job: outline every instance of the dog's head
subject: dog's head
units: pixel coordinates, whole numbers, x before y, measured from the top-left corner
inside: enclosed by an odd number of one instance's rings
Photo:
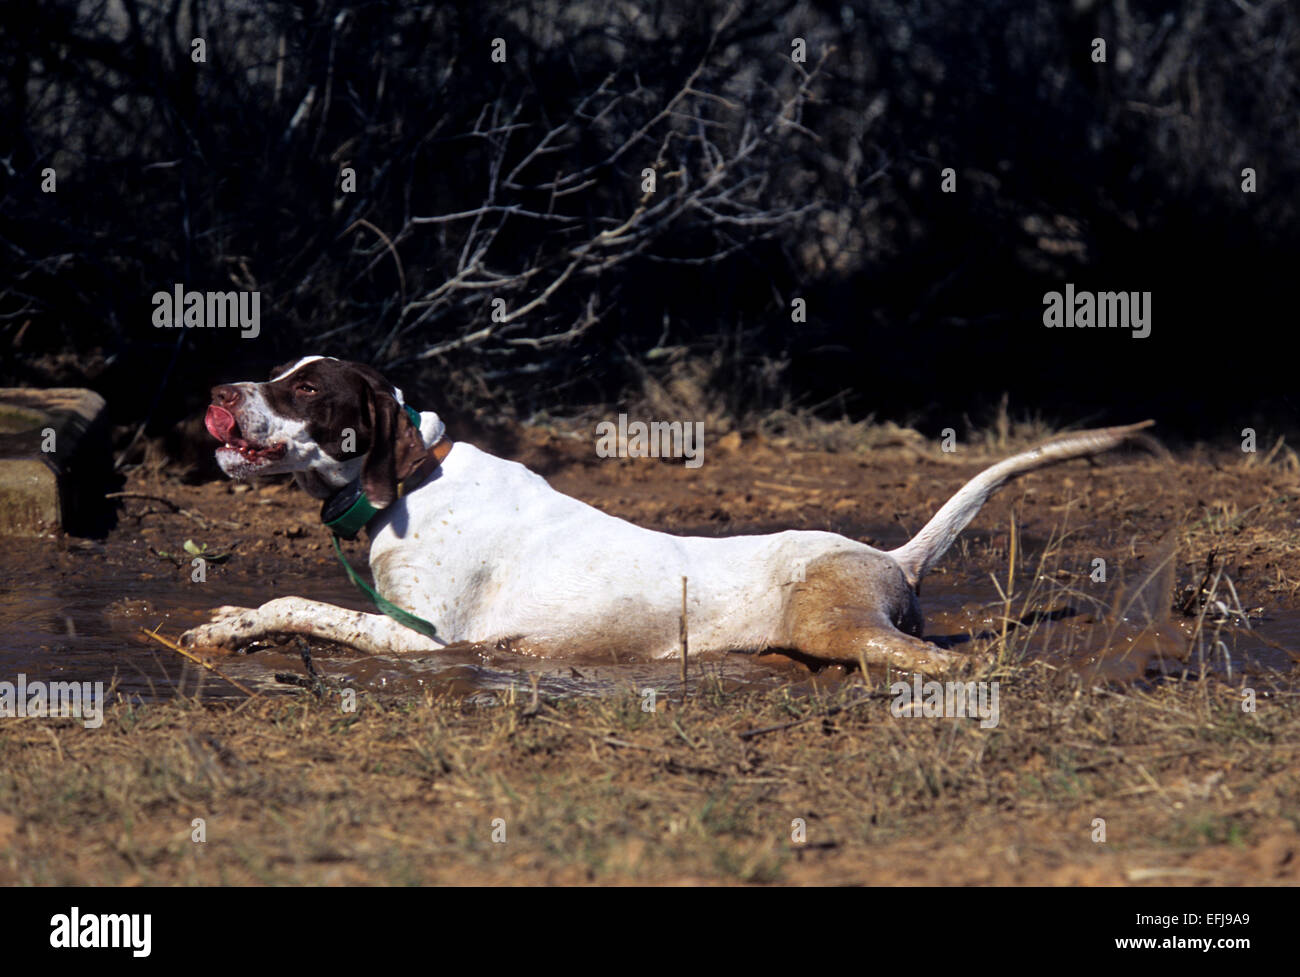
[[[312,355],[275,369],[267,383],[245,382],[215,386],[205,420],[207,431],[221,443],[215,456],[226,475],[240,480],[256,475],[293,472],[298,483],[316,498],[323,498],[358,479],[374,507],[384,508],[396,497],[398,485],[418,468],[430,451],[406,413],[401,392],[368,365]]]

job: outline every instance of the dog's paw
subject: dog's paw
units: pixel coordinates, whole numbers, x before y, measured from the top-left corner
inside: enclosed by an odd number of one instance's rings
[[[206,624],[197,626],[182,633],[179,640],[181,646],[187,648],[209,648],[233,650],[261,636],[257,619],[258,613],[256,609],[228,606],[223,606],[212,610],[213,620]]]

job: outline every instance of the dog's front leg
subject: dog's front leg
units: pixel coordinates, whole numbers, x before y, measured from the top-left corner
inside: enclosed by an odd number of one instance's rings
[[[408,628],[385,616],[355,611],[324,603],[296,597],[286,597],[273,600],[255,609],[228,607],[215,609],[213,621],[184,632],[179,640],[182,646],[233,649],[279,634],[295,634],[337,642],[367,653],[381,655],[420,653],[439,650],[443,644]]]

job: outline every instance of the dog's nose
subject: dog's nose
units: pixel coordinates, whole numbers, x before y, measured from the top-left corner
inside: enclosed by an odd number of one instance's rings
[[[234,406],[240,402],[241,392],[234,385],[219,385],[212,388],[211,393],[212,403],[227,408]]]

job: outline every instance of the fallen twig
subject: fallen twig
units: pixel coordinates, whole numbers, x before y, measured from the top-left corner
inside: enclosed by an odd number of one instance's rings
[[[146,628],[141,627],[139,632],[156,641],[190,661],[212,672],[245,694],[251,697],[258,697],[258,693],[248,688],[236,680],[226,675],[210,663],[194,655],[168,639],[164,638],[155,631],[151,631]]]
[[[795,727],[818,718],[824,719],[837,714],[851,707],[871,700],[890,699],[895,697],[890,693],[867,693],[848,703],[831,707],[825,711],[812,713],[800,719],[785,723],[745,731],[737,734],[743,740],[774,732],[781,731]]]
[[[536,715],[537,720],[562,727],[574,732],[580,733],[598,739],[607,745],[644,750],[652,752],[657,748],[634,743],[614,737],[610,734],[587,729],[556,719],[542,715]]]
[[[226,520],[213,519],[193,510],[187,509],[170,499],[160,496],[145,493],[124,491],[105,494],[105,499],[131,498],[159,502],[168,506],[175,512],[200,523],[205,529],[215,526],[236,529],[241,528],[240,524]]]

